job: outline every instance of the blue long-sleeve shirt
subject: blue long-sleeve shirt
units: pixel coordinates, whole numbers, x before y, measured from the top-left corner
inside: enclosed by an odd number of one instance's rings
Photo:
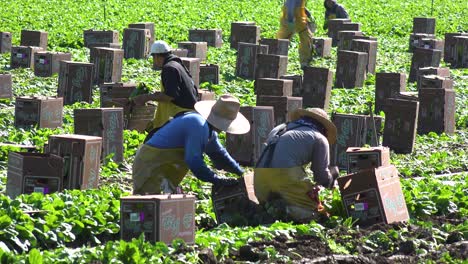
[[[189,168],[198,179],[208,182],[217,183],[218,178],[212,170],[205,164],[202,153],[206,153],[212,161],[216,169],[222,169],[242,176],[243,170],[239,165],[229,154],[219,141],[217,133],[210,129],[208,123],[202,116],[195,112],[185,114],[172,120],[155,133],[152,138],[147,141],[147,145],[163,149],[178,148],[184,148],[185,152],[184,159]]]

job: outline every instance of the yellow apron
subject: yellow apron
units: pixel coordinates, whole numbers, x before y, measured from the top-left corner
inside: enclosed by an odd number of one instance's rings
[[[315,185],[308,179],[303,167],[299,166],[291,168],[254,168],[254,186],[255,194],[259,202],[263,204],[268,202],[269,196],[273,193],[280,195],[286,202],[286,211],[289,217],[295,221],[300,222],[307,222],[318,217],[318,215],[323,209],[318,205],[316,201],[309,197],[308,193],[314,189]]]
[[[184,160],[184,148],[168,149],[162,149],[153,147],[143,144],[138,151],[135,157],[132,170],[132,174],[134,190],[133,193],[142,195],[147,194],[173,193],[188,171],[188,167]]]
[[[152,127],[147,127],[147,131],[153,130],[152,129],[160,127],[167,122],[170,118],[174,116],[178,113],[185,111],[190,111],[194,109],[189,109],[180,107],[171,102],[158,102],[158,104],[156,112],[153,120],[151,123]],[[161,85],[161,91],[164,92],[165,90],[163,85]]]

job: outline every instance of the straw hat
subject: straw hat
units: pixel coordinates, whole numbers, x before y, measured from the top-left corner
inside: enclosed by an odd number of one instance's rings
[[[299,108],[291,112],[289,116],[290,120],[293,121],[299,119],[299,118],[304,116],[309,117],[315,120],[321,124],[323,125],[323,126],[326,130],[326,136],[330,144],[334,144],[336,142],[337,130],[336,126],[332,123],[328,117],[327,113],[322,109],[320,108],[311,108],[303,109]]]
[[[238,99],[233,96],[229,95],[223,95],[217,100],[212,100],[200,101],[196,103],[194,107],[196,111],[206,119],[210,124],[219,129],[228,133],[235,134],[244,134],[250,131],[250,122],[239,112],[240,106]]]

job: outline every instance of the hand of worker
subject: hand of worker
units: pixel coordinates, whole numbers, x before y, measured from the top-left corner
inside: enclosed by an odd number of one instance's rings
[[[217,177],[213,183],[216,185],[227,186],[232,186],[238,184],[239,182],[237,178],[227,177]]]
[[[151,100],[151,94],[142,94],[137,96],[132,99],[133,103],[138,106],[144,105],[145,103]]]
[[[331,188],[334,186],[335,182],[335,181],[339,176],[339,170],[337,166],[329,166],[328,168],[332,177],[332,181]]]

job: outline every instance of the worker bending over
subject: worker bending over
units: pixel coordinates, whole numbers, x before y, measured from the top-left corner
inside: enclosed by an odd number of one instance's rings
[[[238,99],[229,95],[223,95],[216,101],[201,101],[195,104],[195,112],[189,112],[172,119],[159,129],[146,143],[141,146],[136,155],[132,171],[134,194],[149,194],[174,193],[177,187],[190,169],[195,176],[202,181],[223,185],[232,185],[238,183],[238,179],[218,176],[205,164],[203,154],[206,153],[217,169],[223,169],[241,176],[243,172],[242,168],[233,159],[219,141],[217,132],[224,131],[233,134],[245,134],[251,129],[248,121],[239,111],[240,105]]]
[[[337,130],[335,126],[328,118],[326,112],[318,108],[307,109],[299,109],[291,113],[290,118],[291,122],[277,126],[270,133],[267,139],[267,144],[258,161],[254,173],[254,184],[255,194],[260,203],[264,205],[271,216],[270,206],[282,208],[274,208],[274,211],[279,212],[280,220],[303,222],[307,222],[317,217],[320,210],[320,202],[318,198],[318,184],[327,188],[333,188],[335,177],[338,177],[338,168],[329,166],[329,144],[335,143]],[[308,178],[304,168],[310,162],[315,184]]]
[[[325,20],[323,28],[325,30],[329,29],[328,28],[328,22],[330,19],[341,18],[349,18],[349,16],[347,12],[343,6],[339,4],[338,4],[336,0],[326,0],[324,1],[325,11]]]

